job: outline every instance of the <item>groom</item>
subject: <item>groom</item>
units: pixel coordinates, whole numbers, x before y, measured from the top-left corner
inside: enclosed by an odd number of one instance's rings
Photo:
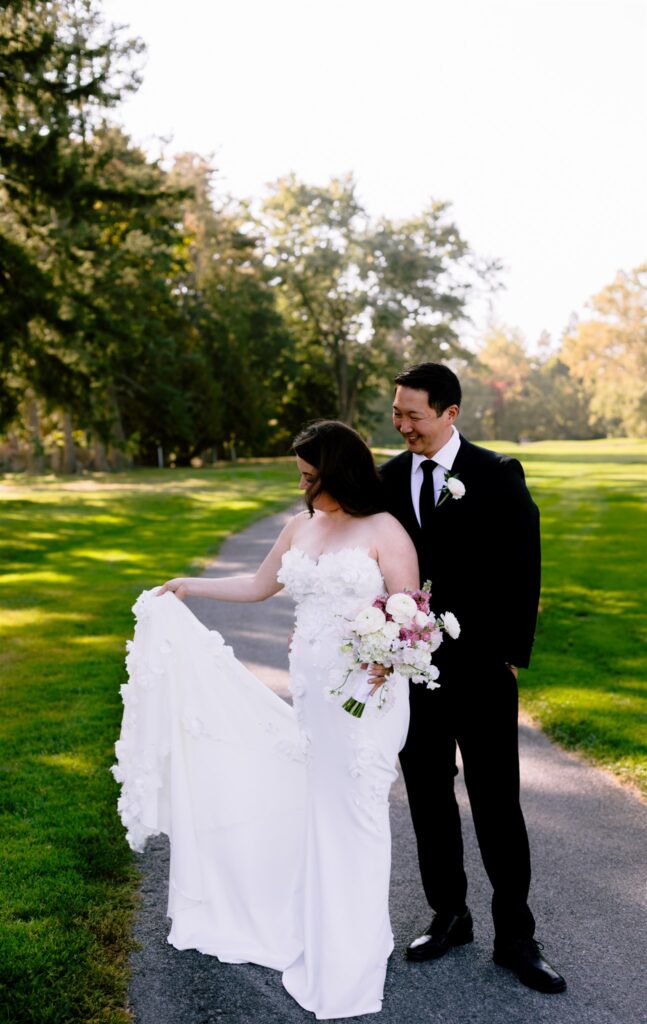
[[[454,612],[462,628],[459,640],[446,639],[434,659],[440,670],[441,688],[431,691],[419,685],[411,685],[411,726],[400,757],[412,814],[424,890],[435,916],[427,930],[407,947],[407,958],[418,961],[440,958],[453,946],[473,941],[472,920],[467,904],[460,817],[454,793],[457,743],[462,755],[465,781],[483,862],[493,888],[492,909],[495,929],[494,962],[515,972],[523,984],[543,992],[562,992],[567,983],[542,956],[534,939],[535,923],[527,902],[531,871],[527,834],[519,801],[518,712],[517,669],[529,665],[537,614],[540,580],[539,512],[527,489],[521,464],[515,459],[472,445],[454,427],[462,401],[458,377],[443,364],[424,363],[407,368],[397,378],[392,421],[407,443],[407,450],[381,466],[388,510],[405,526],[417,548],[422,581],[431,579],[433,610]]]

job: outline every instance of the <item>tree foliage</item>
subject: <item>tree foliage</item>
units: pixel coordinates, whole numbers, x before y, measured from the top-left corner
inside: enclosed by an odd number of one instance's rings
[[[269,282],[261,250],[245,205],[229,200],[217,200],[213,186],[214,170],[205,160],[192,153],[177,158],[171,179],[188,192],[182,213],[187,260],[174,286],[186,315],[201,343],[212,379],[218,383],[218,418],[209,437],[196,438],[197,449],[214,446],[230,453],[287,452],[291,436],[301,424],[304,410],[298,402],[296,420],[292,413],[296,380],[294,339],[276,306],[276,295]],[[326,413],[321,403],[313,402],[313,415]]]
[[[88,137],[104,109],[114,105],[126,91],[137,86],[137,76],[128,63],[141,49],[137,42],[122,39],[116,30],[105,26],[92,0],[33,1],[7,4],[0,13],[0,250],[1,261],[0,288],[2,402],[0,412],[5,423],[15,412],[23,387],[31,384],[39,393],[44,387],[60,386],[61,395],[67,397],[74,388],[76,374],[72,358],[59,358],[59,352],[70,352],[80,328],[79,311],[86,306],[82,277],[83,219],[103,196],[102,184],[88,172]]]
[[[570,376],[568,369],[558,354],[552,352],[548,338],[541,339],[534,356],[529,354],[524,339],[517,330],[499,324],[486,335],[472,363],[459,369],[464,397],[460,423],[461,428],[469,437],[522,441],[561,438],[585,439],[601,434],[599,423],[589,423],[588,399],[579,382]]]
[[[572,375],[581,382],[590,397],[590,416],[605,421],[608,433],[647,436],[647,263],[630,272],[620,272],[613,282],[592,298],[590,305],[592,314],[589,319],[579,323],[564,341],[562,358]]]
[[[171,185],[167,174],[106,121],[105,111],[139,83],[132,62],[142,50],[139,41],[122,41],[120,29],[104,24],[93,0],[60,0],[54,3],[30,3],[2,16],[1,30],[8,44],[2,58],[2,97],[0,251],[4,254],[0,306],[3,322],[1,363],[4,424],[14,419],[22,397],[37,395],[44,411],[56,410],[114,450],[116,464],[132,454],[153,458],[158,444],[188,459],[200,437],[211,432],[217,392],[200,344],[172,289],[187,254],[181,229],[183,193]]]
[[[326,186],[309,186],[291,176],[278,180],[263,205],[260,220],[268,264],[280,296],[280,308],[297,341],[297,359],[316,370],[334,386],[338,418],[350,423],[357,418],[376,389],[381,391],[396,365],[416,357],[431,359],[465,355],[457,329],[464,316],[470,273],[474,273],[473,255],[449,216],[447,204],[432,202],[420,216],[406,221],[372,220],[358,198],[353,177],[335,178]]]
[[[618,278],[592,300],[592,318],[575,326],[558,352],[544,346],[531,356],[518,332],[495,327],[475,352],[461,341],[471,295],[497,283],[498,267],[479,260],[462,237],[446,203],[432,201],[420,215],[400,221],[369,216],[351,175],[315,187],[290,176],[280,179],[255,207],[219,195],[210,163],[192,153],[177,158],[171,171],[148,157],[110,119],[110,112],[141,81],[138,66],[143,44],[103,19],[98,0],[15,0],[0,6],[0,429],[9,439],[0,449],[0,461],[21,464],[17,454],[27,447],[26,465],[42,469],[53,449],[63,454],[55,466],[72,471],[79,462],[101,468],[131,460],[155,464],[160,448],[169,460],[184,464],[197,456],[277,454],[288,450],[291,436],[310,418],[335,416],[369,430],[381,417],[394,371],[412,360],[448,361],[459,370],[466,391],[462,427],[471,436],[527,439],[647,431],[645,266]]]

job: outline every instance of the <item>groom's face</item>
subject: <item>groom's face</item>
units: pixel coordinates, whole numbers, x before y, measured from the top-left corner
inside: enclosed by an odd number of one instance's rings
[[[399,385],[396,389],[392,413],[393,423],[396,429],[401,433],[407,444],[408,450],[431,457],[448,441],[452,431],[452,427],[460,408],[456,405],[450,406],[439,415],[429,405],[427,391]]]

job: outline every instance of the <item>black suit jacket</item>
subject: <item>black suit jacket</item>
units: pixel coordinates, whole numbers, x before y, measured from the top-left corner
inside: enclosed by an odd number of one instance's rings
[[[435,511],[432,524],[424,531],[419,525],[413,507],[410,484],[412,455],[406,451],[380,467],[387,509],[402,523],[414,542],[419,557],[421,581],[432,580],[432,608],[436,614],[452,610],[462,626],[459,641],[446,639],[434,659],[443,671],[496,660],[524,667],[529,664],[537,617],[540,583],[539,512],[526,486],[523,468],[518,460],[471,444],[463,436],[452,470],[466,486],[465,496],[458,500],[448,497]]]

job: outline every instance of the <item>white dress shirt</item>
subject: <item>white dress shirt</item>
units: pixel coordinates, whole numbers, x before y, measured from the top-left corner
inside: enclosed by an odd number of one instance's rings
[[[436,504],[445,483],[445,472],[451,470],[460,446],[461,440],[456,427],[452,425],[452,434],[446,444],[432,457],[436,465],[433,471],[434,493],[434,500]],[[414,511],[420,524],[420,496],[424,475],[421,465],[429,458],[423,454],[414,453],[412,457],[411,476],[411,492]]]

